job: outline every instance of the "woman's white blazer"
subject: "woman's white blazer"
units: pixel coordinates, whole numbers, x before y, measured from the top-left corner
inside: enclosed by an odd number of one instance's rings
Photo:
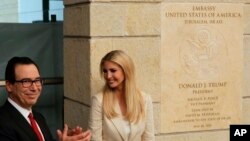
[[[91,107],[89,125],[90,130],[91,128],[92,134],[91,140],[94,141],[155,141],[154,130],[153,109],[152,105],[152,101],[150,96],[144,93],[142,93],[145,103],[145,110],[146,118],[136,124],[130,124],[130,129],[131,131],[129,137],[126,133],[124,129],[123,123],[125,122],[122,116],[119,116],[115,118],[109,119],[104,115],[102,104],[103,100],[103,93],[99,93],[93,96],[92,95]],[[115,104],[115,109],[118,114],[122,115],[118,104],[119,103]]]

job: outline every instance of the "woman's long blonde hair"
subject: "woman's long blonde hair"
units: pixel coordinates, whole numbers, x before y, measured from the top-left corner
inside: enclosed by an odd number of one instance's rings
[[[111,61],[119,65],[122,69],[123,70],[125,79],[123,80],[125,81],[124,85],[125,95],[125,99],[127,111],[125,116],[127,120],[131,122],[132,123],[137,123],[137,122],[145,117],[145,113],[144,102],[141,92],[137,89],[135,77],[135,71],[134,64],[131,58],[121,50],[115,50],[106,54],[102,59],[100,63],[100,72],[102,77],[104,76],[103,73],[103,65],[105,61]],[[103,107],[105,115],[110,119],[116,117],[118,114],[115,112],[114,107],[115,101],[114,103],[115,98],[113,92],[113,91],[106,83],[103,88]]]

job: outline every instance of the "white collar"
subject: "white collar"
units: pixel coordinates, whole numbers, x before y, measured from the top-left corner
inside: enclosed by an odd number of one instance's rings
[[[29,115],[31,111],[28,110],[20,106],[14,101],[10,98],[8,96],[8,100],[12,106],[13,105],[21,114],[21,116],[22,114],[24,118],[30,123],[30,121],[28,117],[28,115]]]

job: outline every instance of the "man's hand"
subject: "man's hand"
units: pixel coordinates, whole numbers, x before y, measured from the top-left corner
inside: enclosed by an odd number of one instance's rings
[[[60,141],[89,141],[91,137],[91,133],[90,130],[88,130],[84,132],[83,132],[81,127],[77,126],[77,127],[73,129],[69,129],[67,124],[65,124],[64,127],[63,131],[59,130],[57,130],[57,134]]]

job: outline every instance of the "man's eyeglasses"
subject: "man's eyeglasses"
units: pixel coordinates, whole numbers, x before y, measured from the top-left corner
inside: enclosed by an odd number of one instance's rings
[[[26,88],[32,86],[34,82],[36,86],[41,86],[43,83],[43,79],[41,78],[38,79],[34,80],[29,79],[17,80],[14,82],[22,83],[22,86]]]

